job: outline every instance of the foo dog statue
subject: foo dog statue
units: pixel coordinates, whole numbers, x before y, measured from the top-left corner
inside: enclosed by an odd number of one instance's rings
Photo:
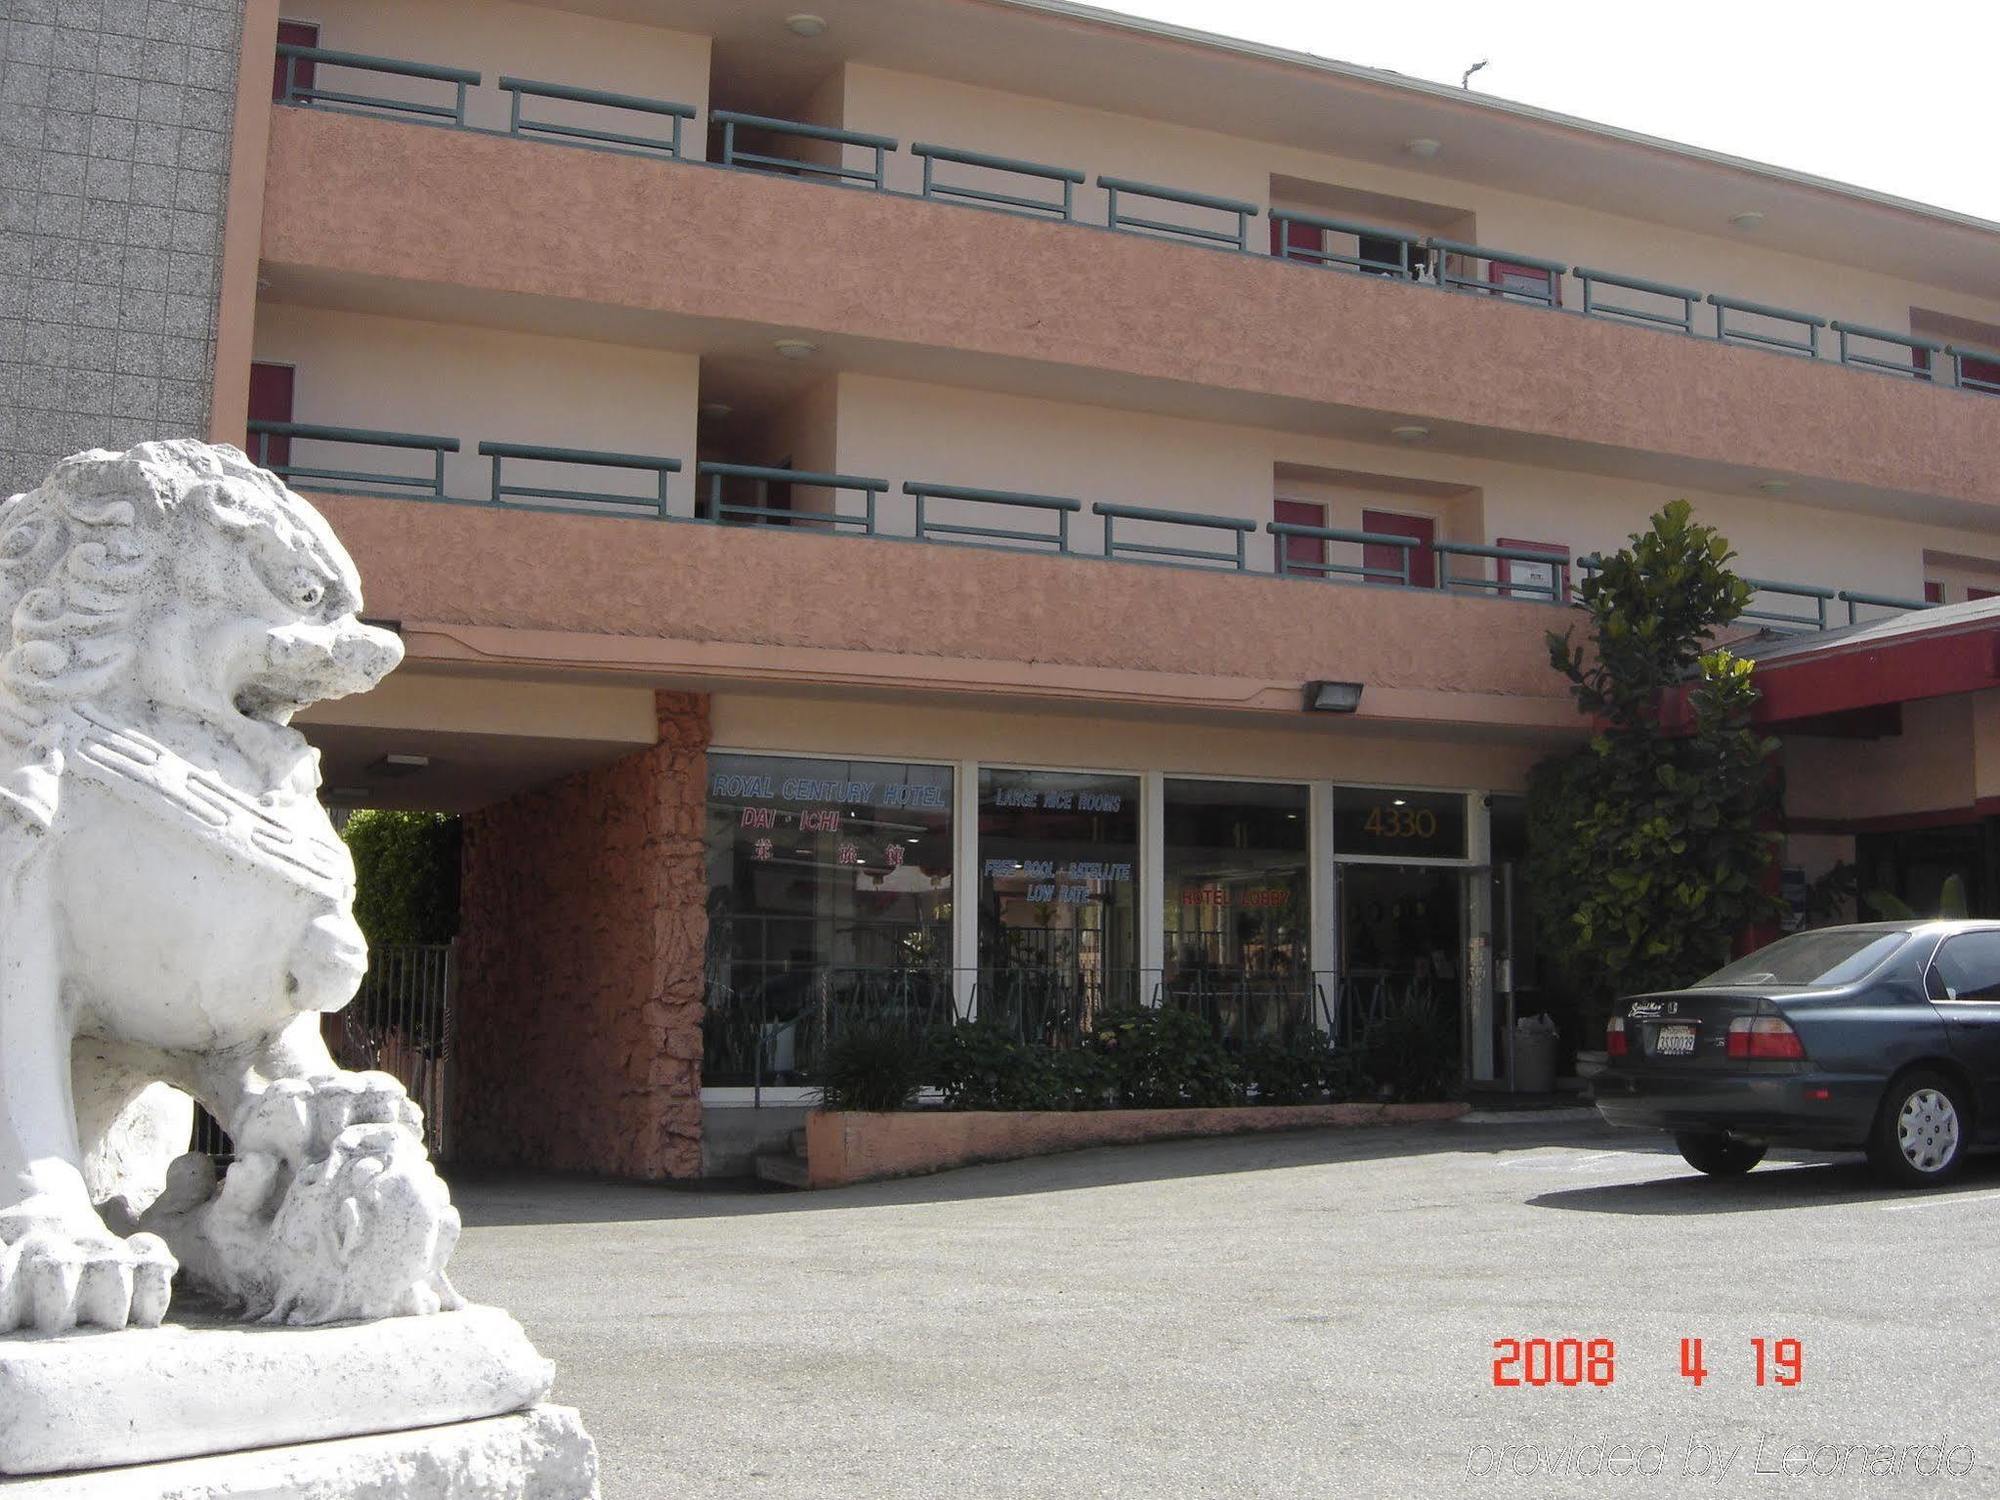
[[[174,1272],[253,1318],[302,1323],[426,1312],[461,1305],[444,1274],[459,1220],[422,1150],[418,1112],[392,1077],[341,1073],[321,1038],[320,1015],[350,1001],[366,968],[366,946],[352,916],[354,866],[317,799],[318,757],[288,722],[306,704],[368,690],[401,660],[400,641],[361,622],[358,573],[329,527],[301,498],[234,449],[183,440],[70,457],[38,488],[0,505],[0,1331],[157,1325],[166,1314]],[[158,1141],[184,1150],[191,1108],[159,1083],[199,1101],[231,1130],[238,1155],[218,1189],[206,1158],[182,1158],[168,1183]]]

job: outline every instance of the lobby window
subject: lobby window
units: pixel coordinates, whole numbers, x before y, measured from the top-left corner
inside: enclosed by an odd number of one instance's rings
[[[1165,983],[1172,992],[1290,986],[1310,978],[1310,875],[1308,790],[1306,786],[1171,779],[1164,784],[1163,839],[1163,917]]]
[[[757,1046],[764,1048],[758,1076],[767,1081],[802,1072],[827,1015],[887,1012],[912,1023],[949,1019],[953,774],[949,767],[874,761],[712,753],[709,757],[706,842],[711,1082],[746,1081]]]
[[[1137,974],[1137,894],[1140,782],[1131,775],[988,769],[979,772],[979,1003],[981,1014],[1037,1035],[1070,1026],[1106,1005],[1131,1004],[1147,998]]]

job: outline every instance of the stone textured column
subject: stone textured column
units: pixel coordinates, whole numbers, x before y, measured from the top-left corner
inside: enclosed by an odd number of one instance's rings
[[[659,744],[610,765],[524,793],[467,817],[465,825],[457,1050],[454,1072],[454,1157],[458,1162],[573,1170],[640,1179],[689,1178],[700,1175],[700,1105],[706,888],[704,856],[708,698],[700,694],[659,693]]]
[[[207,424],[242,0],[14,0],[0,7],[0,497],[28,488],[61,456],[98,445],[121,449],[145,440],[202,435]]]

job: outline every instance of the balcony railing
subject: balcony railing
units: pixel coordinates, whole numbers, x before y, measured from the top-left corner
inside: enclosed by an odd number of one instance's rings
[[[1086,509],[1081,499],[912,480],[900,486],[911,503],[907,516],[885,517],[881,503],[893,486],[884,478],[703,461],[697,467],[699,494],[677,512],[669,481],[683,466],[672,457],[487,441],[477,443],[477,454],[492,461],[486,494],[467,498],[447,492],[445,456],[461,449],[456,438],[311,424],[250,422],[250,455],[284,479],[310,490],[510,509],[732,525],[776,525],[807,531],[1062,555],[1256,575],[1247,545],[1259,523],[1246,517],[1095,502],[1086,508],[1103,524],[1092,548],[1076,535],[1071,520]],[[1274,540],[1269,575],[1281,578],[1407,588],[1548,605],[1570,603],[1570,572],[1598,568],[1598,556],[1317,526],[1272,520],[1260,528]],[[1846,624],[1859,623],[1861,609],[1901,612],[1934,607],[1930,602],[1808,583],[1749,579],[1758,596],[1742,618],[1779,629],[1825,630],[1836,624],[1834,605],[1846,605]],[[523,480],[507,463],[617,471],[644,476],[649,492],[587,489]],[[312,456],[324,449],[408,452],[429,454],[428,472],[324,465]],[[995,511],[1022,518],[1018,526],[963,519]],[[796,489],[828,495],[825,508],[797,505]],[[1334,557],[1333,546],[1361,550],[1359,562]],[[840,509],[839,495],[859,496],[860,511]],[[1419,585],[1418,557],[1427,557],[1429,584]],[[1369,561],[1370,550],[1392,553],[1392,562]],[[1770,600],[1805,600],[1802,608],[1781,607]]]
[[[1261,213],[1273,220],[1275,259],[1322,269],[1403,279],[1410,283],[1715,340],[1813,360],[1827,360],[1819,331],[1831,327],[1839,336],[1831,362],[1846,368],[2000,396],[2000,350],[1951,345],[1716,293],[1442,238],[1112,176],[1099,175],[1106,206],[1103,227],[1237,253],[1253,253],[1249,222]],[[890,136],[712,108],[707,120],[720,131],[720,161],[698,164],[770,173],[993,211],[1079,224],[1074,188],[1088,180],[1084,171],[929,143],[909,148],[922,164],[922,189],[911,195],[887,185],[887,161],[900,145]],[[466,130],[466,91],[482,83],[478,72],[286,44],[279,46],[284,104],[373,113]],[[700,113],[686,104],[503,76],[498,84],[511,98],[508,134],[575,146],[685,161],[680,126]],[[669,139],[524,118],[523,98],[562,100],[623,115],[637,112],[671,119]],[[453,85],[451,105],[319,87],[320,65]],[[939,163],[1053,184],[1053,198],[939,179]],[[744,137],[823,144],[824,158],[753,149]],[[1172,205],[1206,218],[1159,218],[1154,204]],[[1328,234],[1355,239],[1355,253],[1325,248]],[[1320,247],[1294,242],[1293,225],[1319,233]],[[1573,309],[1562,294],[1571,275],[1582,294]],[[1603,297],[1606,287],[1648,299],[1640,303]],[[1908,363],[1882,354],[1884,345],[1909,350]],[[1699,306],[1715,310],[1708,328],[1696,326]],[[849,165],[848,152],[862,152],[868,165]],[[1942,352],[1950,363],[1934,369],[1930,356]]]

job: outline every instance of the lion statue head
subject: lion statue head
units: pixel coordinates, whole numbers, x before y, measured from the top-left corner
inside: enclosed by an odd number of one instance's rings
[[[285,484],[233,447],[180,440],[81,453],[60,462],[41,486],[0,504],[0,736],[26,741],[62,710],[85,704],[111,717],[152,723],[163,736],[224,739],[260,765],[297,757],[303,742],[288,726],[291,715],[306,704],[367,690],[399,662],[403,647],[394,635],[359,622],[360,586],[355,566],[324,520]]]

